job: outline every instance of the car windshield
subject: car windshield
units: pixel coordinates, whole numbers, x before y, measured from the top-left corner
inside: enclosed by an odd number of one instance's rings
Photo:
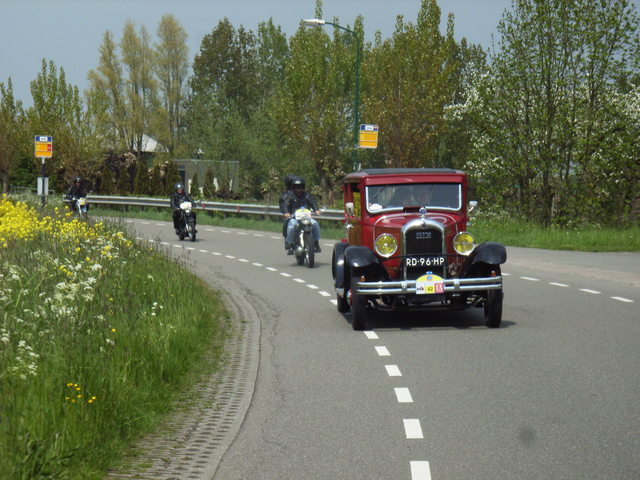
[[[391,210],[399,210],[409,207],[425,207],[433,209],[452,210],[459,210],[461,206],[461,185],[457,183],[428,183],[424,184],[408,184],[368,186],[366,190],[367,202],[367,208],[370,213],[376,213]]]

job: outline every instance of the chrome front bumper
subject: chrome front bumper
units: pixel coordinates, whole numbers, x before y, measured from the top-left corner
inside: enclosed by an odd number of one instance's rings
[[[395,295],[416,294],[416,280],[405,280],[401,281],[356,282],[352,287],[352,292],[361,295]],[[450,278],[444,279],[444,289],[445,293],[455,293],[468,291],[489,290],[502,290],[502,276],[496,276],[494,277],[472,278]]]

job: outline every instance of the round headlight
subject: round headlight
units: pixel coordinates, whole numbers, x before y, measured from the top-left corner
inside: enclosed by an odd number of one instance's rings
[[[453,242],[453,246],[456,252],[461,255],[468,255],[472,252],[475,247],[475,242],[473,237],[470,233],[466,232],[461,232],[455,236]]]
[[[398,244],[394,236],[385,233],[377,237],[375,241],[375,249],[378,254],[384,257],[389,257],[395,253],[397,249]]]

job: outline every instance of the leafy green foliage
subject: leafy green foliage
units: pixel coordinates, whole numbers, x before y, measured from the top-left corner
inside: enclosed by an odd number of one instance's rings
[[[547,225],[592,221],[611,223],[629,220],[633,196],[639,180],[638,151],[629,141],[638,125],[628,121],[634,114],[626,107],[637,93],[623,93],[616,80],[637,68],[632,55],[637,54],[638,20],[633,4],[625,0],[602,2],[587,0],[571,2],[517,0],[512,11],[507,11],[498,29],[502,36],[500,52],[493,56],[491,73],[476,84],[477,94],[469,118],[476,127],[475,159],[466,166],[478,179],[478,190],[484,199]]]

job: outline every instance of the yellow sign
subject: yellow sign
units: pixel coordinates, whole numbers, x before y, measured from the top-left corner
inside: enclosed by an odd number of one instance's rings
[[[52,143],[52,136],[41,136],[37,135],[35,138],[35,157],[40,158],[51,158],[53,154]]]
[[[368,148],[373,149],[377,148],[378,142],[378,125],[364,124],[360,125],[359,146],[361,148]]]

